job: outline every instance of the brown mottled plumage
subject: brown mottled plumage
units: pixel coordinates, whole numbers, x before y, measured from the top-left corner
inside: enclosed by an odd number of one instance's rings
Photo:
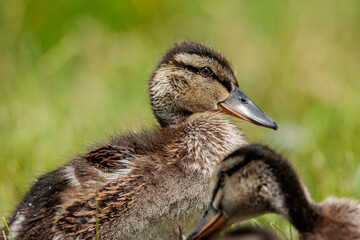
[[[237,148],[247,143],[236,127],[219,112],[221,104],[225,104],[228,98],[236,93],[241,95],[235,76],[228,62],[221,54],[202,44],[191,42],[178,43],[162,57],[149,82],[149,91],[152,107],[160,126],[148,131],[112,137],[109,142],[98,146],[66,164],[62,167],[39,178],[16,208],[10,223],[10,229],[17,239],[96,239],[96,228],[100,239],[157,239],[166,237],[175,226],[182,225],[186,232],[195,224],[205,209],[210,197],[212,181],[217,164],[224,157]],[[245,100],[230,104],[233,108],[238,105],[251,106],[269,123],[263,123],[257,118],[251,121],[251,116],[246,116],[246,120],[273,128],[277,127],[275,123],[244,96]]]
[[[217,226],[217,232],[236,222],[267,213],[274,213],[281,214],[293,224],[299,231],[301,240],[326,240],[330,239],[343,240],[360,240],[360,206],[357,201],[343,198],[330,197],[318,204],[312,200],[307,190],[290,164],[283,158],[272,150],[262,145],[249,145],[239,149],[226,158],[221,163],[219,178],[208,213],[212,214],[219,220],[211,223]],[[209,226],[201,227],[206,225],[203,221],[190,235],[188,239],[200,239],[201,236],[211,234],[215,229],[210,230]],[[214,217],[208,218],[204,215],[205,222],[210,222]]]

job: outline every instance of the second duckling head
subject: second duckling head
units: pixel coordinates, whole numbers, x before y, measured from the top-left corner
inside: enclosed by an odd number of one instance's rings
[[[296,224],[297,230],[308,230],[312,227],[313,221],[316,216],[303,216],[314,212],[309,210],[313,208],[313,203],[306,189],[301,182],[297,174],[290,164],[277,153],[265,146],[253,144],[239,149],[231,154],[221,162],[217,185],[214,190],[211,203],[207,211],[199,223],[189,236],[188,239],[201,239],[205,236],[211,235],[215,232],[219,232],[234,223],[261,215],[267,213],[274,213],[281,214],[291,222],[295,219],[309,219],[307,221]]]
[[[225,113],[262,126],[277,129],[276,123],[249,99],[239,87],[234,72],[227,59],[218,52],[207,46],[201,43],[185,41],[185,42],[176,43],[169,51],[165,53],[152,75],[149,82],[149,91],[151,104],[156,117],[161,125],[165,126],[179,123],[192,114],[196,113],[217,111]]]

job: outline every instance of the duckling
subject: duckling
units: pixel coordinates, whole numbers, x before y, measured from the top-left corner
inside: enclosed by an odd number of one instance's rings
[[[218,163],[227,155],[237,148],[247,144],[242,134],[232,122],[224,117],[222,113],[229,114],[258,125],[276,129],[278,125],[248,98],[239,87],[234,73],[228,61],[218,52],[203,44],[195,42],[182,42],[176,44],[163,56],[149,80],[149,91],[151,107],[160,126],[146,131],[113,136],[107,143],[97,145],[87,153],[79,156],[58,169],[40,177],[27,193],[17,207],[9,224],[13,235],[20,239],[95,239],[97,235],[101,239],[162,239],[176,226],[182,225],[185,231],[190,230],[205,209],[211,194],[211,185]]]
[[[280,214],[296,227],[300,235],[300,239],[307,240],[323,240],[334,239],[339,240],[360,239],[360,205],[354,200],[330,197],[319,203],[315,203],[311,198],[306,188],[291,165],[284,158],[267,147],[260,145],[250,145],[241,148],[231,154],[221,162],[219,177],[209,208],[197,226],[188,237],[189,240],[200,239],[213,233],[215,235],[233,223],[267,213],[275,213]]]

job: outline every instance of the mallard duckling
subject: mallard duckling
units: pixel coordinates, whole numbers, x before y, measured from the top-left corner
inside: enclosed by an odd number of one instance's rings
[[[311,199],[310,195],[293,168],[286,160],[269,148],[261,145],[250,145],[241,148],[230,155],[222,161],[218,182],[213,194],[211,203],[205,215],[187,239],[191,240],[198,239],[219,231],[236,222],[267,213],[275,213],[280,214],[296,227],[302,240],[325,240],[332,239],[341,240],[360,239],[360,205],[354,200],[330,197],[318,204]]]
[[[275,129],[277,124],[258,107],[240,90],[233,71],[228,61],[218,52],[205,45],[194,42],[183,42],[177,44],[164,55],[149,80],[149,91],[151,106],[160,126],[149,131],[115,136],[106,143],[100,144],[87,153],[66,164],[62,167],[39,178],[17,207],[11,220],[10,228],[15,236],[20,239],[94,239],[98,233],[100,239],[162,239],[176,226],[182,225],[186,231],[190,230],[205,209],[211,194],[210,182],[213,178],[218,162],[235,149],[247,143],[238,128],[220,113],[226,113],[256,124]]]

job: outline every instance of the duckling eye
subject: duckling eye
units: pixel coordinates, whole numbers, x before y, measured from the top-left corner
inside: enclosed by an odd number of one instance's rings
[[[225,172],[221,171],[220,173],[220,177],[219,178],[221,184],[225,179]]]
[[[208,77],[206,76],[211,76],[213,73],[211,69],[212,68],[206,67],[204,67],[200,69],[200,72],[202,75]]]

